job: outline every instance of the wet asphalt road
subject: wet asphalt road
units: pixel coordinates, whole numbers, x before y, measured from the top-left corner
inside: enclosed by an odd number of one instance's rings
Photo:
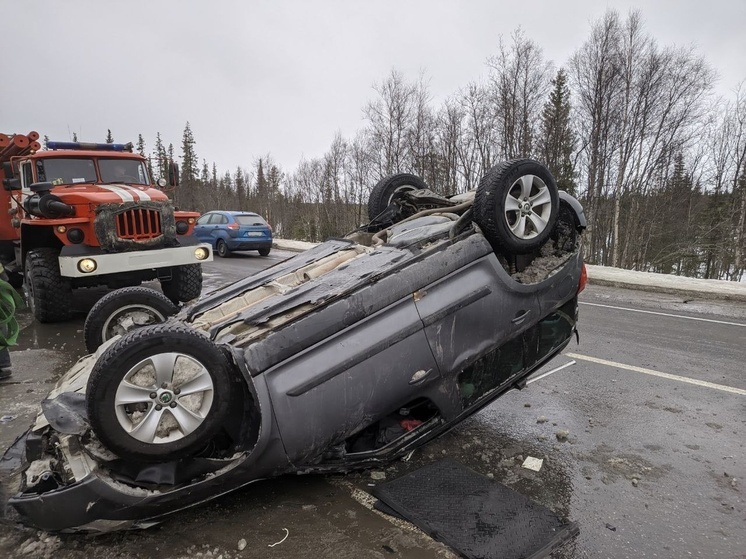
[[[580,536],[555,557],[568,558],[708,557],[746,558],[746,343],[746,304],[683,301],[672,296],[591,286],[581,296],[580,345],[574,344],[533,378],[567,364],[565,368],[532,383],[522,392],[511,392],[446,435],[417,451],[409,462],[392,464],[383,473],[390,479],[447,455],[517,490],[580,524]],[[416,530],[366,508],[373,472],[342,476],[296,476],[261,482],[197,509],[177,513],[161,525],[145,531],[96,537],[54,536],[0,524],[0,557],[214,557],[360,557],[452,557],[451,551]],[[13,354],[14,376],[0,384],[0,445],[4,448],[26,429],[53,381],[83,353],[82,328],[85,312],[103,292],[91,292],[76,300],[81,317],[64,325],[40,325],[21,312],[22,333]],[[243,253],[205,265],[205,291],[252,273],[292,254],[275,251],[267,258]],[[538,474],[520,467],[526,455],[545,459]],[[567,442],[557,441],[559,431],[568,431]],[[237,549],[240,539],[247,541],[244,550]]]

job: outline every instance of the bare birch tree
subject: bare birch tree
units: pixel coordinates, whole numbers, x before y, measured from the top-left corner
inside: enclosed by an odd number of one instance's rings
[[[534,141],[538,128],[542,105],[546,98],[551,75],[551,64],[544,60],[542,50],[533,40],[526,38],[519,28],[511,36],[511,43],[506,45],[501,37],[498,54],[488,60],[492,87],[492,100],[498,125],[501,157],[508,159],[530,156],[534,151]]]

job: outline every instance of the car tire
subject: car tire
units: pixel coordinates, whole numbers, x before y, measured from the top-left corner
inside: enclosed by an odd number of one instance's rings
[[[217,241],[216,249],[217,253],[221,258],[225,258],[229,256],[231,252],[226,243],[221,239]]]
[[[370,194],[368,204],[368,212],[369,220],[372,221],[382,213],[384,212],[398,192],[422,190],[427,189],[427,186],[421,178],[415,175],[407,173],[400,173],[392,175],[380,180],[373,188]]]
[[[123,335],[137,328],[164,322],[168,317],[178,313],[179,307],[161,293],[152,289],[143,287],[127,287],[110,292],[99,300],[91,309],[86,318],[83,331],[85,345],[88,352],[93,353],[104,342],[117,335]]]
[[[230,408],[232,368],[224,353],[203,334],[184,325],[166,323],[136,330],[116,341],[100,357],[91,371],[86,390],[86,408],[91,427],[98,438],[106,447],[121,457],[140,462],[166,462],[193,455],[206,447],[225,422]]]
[[[71,319],[73,315],[72,302],[72,288],[68,279],[61,277],[58,258],[60,251],[50,248],[42,248],[29,251],[26,256],[24,271],[24,277],[26,301],[32,313],[39,322],[46,323],[65,321]]]
[[[495,250],[515,254],[527,254],[541,247],[551,235],[559,212],[559,194],[554,178],[545,166],[529,158],[504,162],[490,169],[480,182],[475,195],[474,206],[474,220]]]
[[[202,272],[200,264],[189,264],[187,265],[177,266],[172,268],[172,276],[170,280],[160,280],[161,288],[164,294],[175,304],[182,302],[186,302],[199,297],[202,287]]]
[[[269,255],[271,249],[267,248],[265,249],[259,249],[258,251],[260,256],[265,257]]]

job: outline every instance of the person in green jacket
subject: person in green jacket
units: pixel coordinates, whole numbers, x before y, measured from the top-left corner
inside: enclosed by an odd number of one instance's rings
[[[0,266],[0,379],[8,378],[12,373],[10,354],[8,347],[15,344],[19,331],[19,327],[15,317],[15,312],[17,308],[23,304],[22,300],[19,294],[8,282],[8,277],[1,264]]]

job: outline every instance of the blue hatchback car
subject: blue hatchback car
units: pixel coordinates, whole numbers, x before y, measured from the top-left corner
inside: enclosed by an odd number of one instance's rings
[[[272,230],[266,221],[257,213],[242,211],[212,211],[203,215],[198,219],[194,228],[194,233],[200,241],[210,243],[219,256],[226,257],[233,251],[257,250],[261,256],[269,256],[272,244]]]

